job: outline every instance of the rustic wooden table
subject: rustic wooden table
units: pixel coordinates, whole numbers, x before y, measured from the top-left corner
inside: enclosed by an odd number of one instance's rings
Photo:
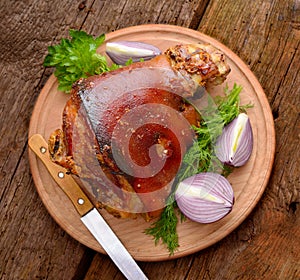
[[[29,167],[28,156],[28,127],[35,102],[40,92],[53,70],[44,68],[42,64],[47,51],[47,46],[58,43],[62,37],[66,37],[70,28],[84,30],[94,35],[98,35],[134,25],[154,23],[177,25],[200,31],[218,40],[236,53],[256,75],[266,94],[274,116],[277,143],[272,174],[263,196],[250,216],[235,230],[221,241],[206,249],[178,259],[158,262],[138,262],[141,267],[150,279],[300,279],[300,155],[299,150],[300,128],[299,116],[300,108],[300,49],[300,0],[152,0],[72,1],[68,0],[36,1],[32,0],[24,1],[0,0],[0,7],[0,74],[0,116],[1,120],[0,157],[0,223],[1,227],[0,242],[0,279],[123,279],[122,275],[108,257],[92,250],[79,243],[58,226],[46,210],[36,190]]]

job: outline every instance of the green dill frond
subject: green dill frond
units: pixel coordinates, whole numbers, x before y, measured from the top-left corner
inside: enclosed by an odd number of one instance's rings
[[[252,106],[249,104],[241,106],[239,97],[242,87],[235,84],[230,91],[227,85],[224,90],[224,96],[219,96],[214,99],[209,98],[207,107],[201,110],[201,114],[202,120],[199,127],[193,126],[197,138],[184,156],[180,169],[175,179],[173,191],[169,198],[168,203],[159,219],[146,230],[146,234],[153,236],[156,244],[160,241],[167,246],[170,254],[173,254],[179,245],[178,240],[178,235],[176,230],[178,221],[177,214],[177,206],[174,200],[176,187],[183,180],[198,173],[210,171],[228,176],[232,172],[232,168],[220,162],[214,153],[214,146],[217,139],[221,134],[224,126],[228,124],[241,113]],[[185,217],[181,212],[180,220],[183,221]]]

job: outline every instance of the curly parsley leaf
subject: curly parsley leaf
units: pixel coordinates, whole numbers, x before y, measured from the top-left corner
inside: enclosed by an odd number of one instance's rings
[[[95,38],[83,31],[74,30],[70,30],[69,33],[72,38],[71,40],[63,38],[60,44],[48,47],[48,53],[44,60],[44,67],[56,67],[54,74],[58,78],[59,85],[58,89],[62,91],[68,92],[71,90],[73,83],[79,79],[116,69],[120,66],[115,65],[109,66],[105,57],[96,52],[98,48],[105,41],[105,35],[103,34]]]

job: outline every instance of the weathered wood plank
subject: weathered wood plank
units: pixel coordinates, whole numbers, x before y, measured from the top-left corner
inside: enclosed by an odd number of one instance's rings
[[[85,252],[86,248],[70,237],[61,229],[55,223],[47,212],[36,192],[30,173],[27,154],[27,133],[31,114],[35,100],[47,78],[52,71],[44,71],[42,64],[44,56],[47,51],[47,46],[53,43],[58,35],[67,31],[73,23],[83,22],[86,14],[81,12],[78,8],[78,3],[74,4],[73,1],[56,1],[51,2],[39,1],[1,1],[0,18],[1,33],[0,74],[1,93],[0,98],[1,139],[0,144],[0,225],[1,229],[0,256],[0,279],[7,279],[65,279],[69,279],[75,274]]]
[[[209,0],[196,0],[160,1],[156,0],[152,1],[140,0],[113,0],[111,1],[95,1],[89,9],[90,12],[83,25],[82,29],[92,34],[97,35],[110,32],[119,29],[135,25],[156,23],[177,25],[187,27],[191,27],[196,26],[205,11]]]
[[[249,66],[259,79],[267,95],[274,115],[277,140],[276,156],[272,176],[266,191],[256,210],[235,232],[212,249],[214,253],[205,272],[199,276],[203,277],[207,272],[212,279],[219,277],[223,279],[251,279],[255,278],[274,279],[294,279],[300,276],[300,234],[299,230],[300,220],[299,216],[300,188],[299,173],[300,154],[298,149],[300,132],[299,115],[300,108],[299,45],[299,31],[300,11],[299,3],[292,1],[254,1],[250,2],[230,1],[211,1],[204,18],[200,25],[199,30],[218,39],[238,54]],[[193,279],[199,273],[194,267],[190,274]],[[195,261],[201,266],[202,261],[196,257]]]

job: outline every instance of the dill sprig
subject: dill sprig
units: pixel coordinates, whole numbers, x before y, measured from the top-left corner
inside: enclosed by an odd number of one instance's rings
[[[155,245],[157,245],[160,240],[165,244],[166,244],[171,256],[179,246],[178,239],[178,235],[176,230],[178,222],[177,212],[178,210],[175,199],[175,193],[173,192],[168,198],[166,206],[159,219],[150,227],[145,230],[145,233],[154,237]]]
[[[152,235],[156,245],[160,241],[166,245],[171,255],[178,249],[179,245],[177,230],[178,219],[177,214],[181,213],[181,220],[185,217],[178,209],[175,198],[175,191],[177,186],[182,180],[198,173],[208,171],[222,173],[226,176],[232,171],[229,167],[222,164],[214,154],[214,145],[217,139],[221,134],[224,126],[228,124],[241,113],[252,105],[248,105],[240,106],[240,99],[239,95],[242,89],[242,87],[235,84],[230,91],[227,85],[224,89],[224,96],[218,96],[214,98],[209,97],[207,107],[201,110],[201,115],[202,119],[199,127],[193,126],[197,138],[184,156],[182,164],[173,184],[174,188],[167,200],[167,204],[158,220],[153,223],[150,227],[145,230],[145,234]]]

